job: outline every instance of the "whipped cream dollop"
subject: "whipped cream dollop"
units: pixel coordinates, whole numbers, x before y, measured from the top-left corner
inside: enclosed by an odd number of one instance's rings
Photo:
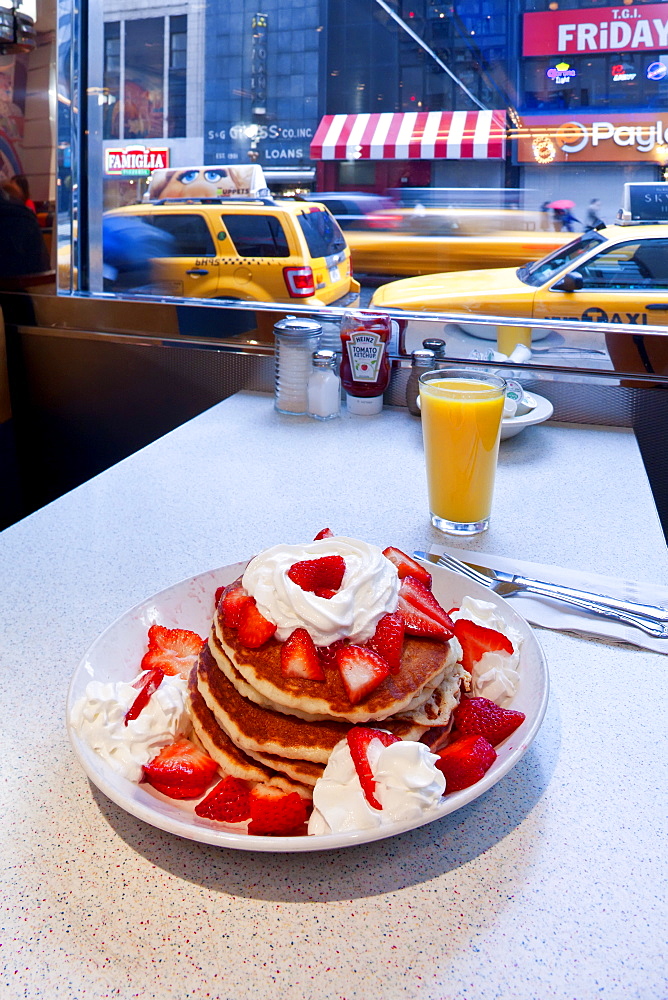
[[[399,587],[397,569],[375,545],[341,536],[333,536],[302,545],[276,545],[266,550],[251,560],[243,575],[243,586],[255,600],[260,611],[266,618],[277,625],[276,637],[284,642],[295,628],[304,627],[317,646],[327,646],[339,639],[348,638],[353,642],[363,643],[374,634],[377,623],[383,615],[396,610]],[[343,556],[346,568],[340,590],[329,599],[305,591],[288,577],[287,572],[294,563],[334,555]]]
[[[142,766],[154,758],[162,748],[173,742],[177,734],[188,735],[192,727],[186,709],[187,680],[177,675],[165,676],[137,718],[124,725],[125,715],[137,697],[138,689],[129,682],[103,683],[95,680],[88,683],[85,694],[75,704],[70,717],[70,724],[77,735],[117,772],[132,781],[138,782],[142,776]]]
[[[504,708],[512,701],[519,687],[520,677],[518,672],[522,635],[505,622],[494,604],[469,597],[464,597],[459,610],[451,614],[452,620],[469,619],[481,626],[499,631],[509,639],[513,646],[513,653],[488,651],[484,653],[481,659],[474,665],[472,673],[472,695],[486,697]]]
[[[418,821],[425,812],[440,802],[445,789],[445,776],[435,766],[438,756],[430,752],[425,744],[412,741],[398,741],[385,748],[380,740],[372,739],[366,751],[375,781],[375,796],[383,808],[379,810],[371,806],[364,795],[346,739],[335,745],[322,777],[315,784],[313,796],[314,808],[308,823],[308,835],[317,835],[374,829],[401,821]]]

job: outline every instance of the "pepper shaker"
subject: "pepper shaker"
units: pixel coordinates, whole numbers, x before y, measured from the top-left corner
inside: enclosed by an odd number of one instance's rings
[[[318,350],[312,355],[313,369],[308,382],[308,412],[310,416],[320,420],[327,420],[340,416],[341,402],[341,381],[335,369],[337,358],[336,352],[329,350]]]
[[[427,349],[415,350],[412,354],[412,366],[406,386],[406,404],[410,412],[414,415],[420,416],[420,409],[418,405],[419,391],[419,377],[422,372],[433,369],[435,360],[433,350]]]
[[[312,368],[312,355],[318,348],[322,327],[316,320],[289,316],[274,325],[275,347],[275,409],[280,412],[302,416],[308,412],[308,400],[307,387]]]
[[[428,338],[422,341],[422,345],[425,350],[431,350],[433,353],[436,360],[439,360],[445,358],[445,353],[446,343],[444,340],[437,338]]]

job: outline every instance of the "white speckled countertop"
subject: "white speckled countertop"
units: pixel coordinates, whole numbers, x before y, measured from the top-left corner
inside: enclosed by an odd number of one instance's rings
[[[247,1000],[279,995],[283,1000],[594,1000],[659,1000],[666,997],[665,788],[658,765],[665,752],[665,700],[668,659],[658,654],[540,630],[551,673],[551,703],[537,739],[515,769],[478,800],[443,819],[399,837],[327,854],[267,855],[222,849],[176,838],[127,815],[87,781],[67,741],[63,715],[68,681],[89,644],[113,619],[140,600],[186,577],[243,559],[272,543],[308,540],[322,527],[411,551],[443,540],[428,522],[419,422],[401,408],[324,424],[275,414],[269,395],[241,393],[0,534],[3,700],[1,981],[6,999],[99,1000],[106,998]],[[547,424],[502,443],[492,528],[468,548],[646,581],[668,581],[668,555],[634,438],[628,430]]]

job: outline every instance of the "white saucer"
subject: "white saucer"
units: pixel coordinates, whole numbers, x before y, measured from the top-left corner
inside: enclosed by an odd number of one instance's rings
[[[554,409],[552,403],[547,399],[532,392],[530,395],[536,402],[537,406],[527,413],[522,415],[506,418],[502,420],[501,441],[519,434],[524,428],[547,421],[552,415]]]

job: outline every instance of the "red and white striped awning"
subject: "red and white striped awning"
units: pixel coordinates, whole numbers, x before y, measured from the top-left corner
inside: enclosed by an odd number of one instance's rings
[[[483,111],[381,113],[323,116],[310,147],[311,158],[324,160],[359,159],[499,159],[505,156],[506,112],[501,110]]]

